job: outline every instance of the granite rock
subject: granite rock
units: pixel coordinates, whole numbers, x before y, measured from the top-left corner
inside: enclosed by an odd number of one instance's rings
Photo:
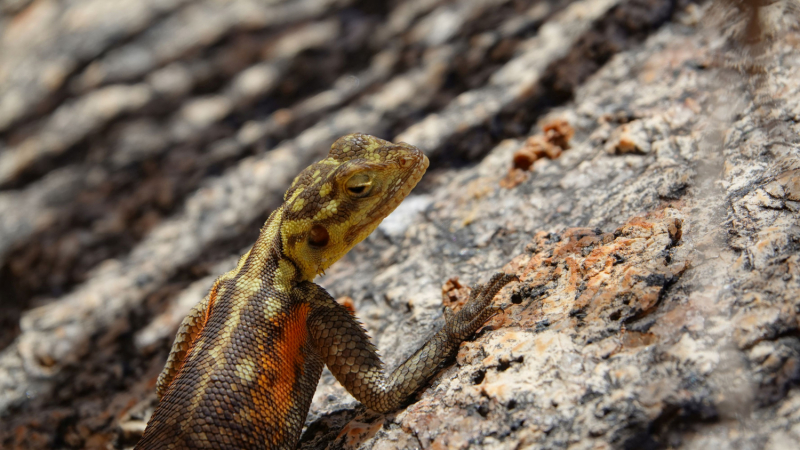
[[[495,299],[503,311],[460,348],[457,356],[407,408],[384,416],[364,409],[325,371],[315,396],[299,448],[752,448],[787,449],[800,439],[800,254],[800,142],[796,13],[792,2],[717,2],[707,5],[660,0],[504,1],[411,0],[384,4],[343,1],[122,2],[0,1],[0,300],[0,445],[4,448],[130,448],[138,438],[155,403],[154,385],[181,317],[254,240],[259,227],[297,172],[321,156],[336,137],[357,130],[418,145],[432,158],[432,168],[412,195],[368,238],[318,281],[363,321],[390,368],[400,363],[443,324],[442,306],[458,306],[473,285],[502,270],[520,276]]]

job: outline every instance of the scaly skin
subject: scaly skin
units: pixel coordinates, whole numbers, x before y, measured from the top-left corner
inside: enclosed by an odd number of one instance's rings
[[[448,314],[445,327],[386,378],[378,354],[360,323],[342,306],[312,280],[373,231],[416,185],[429,163],[420,150],[405,143],[395,144],[363,134],[353,134],[337,139],[326,158],[302,171],[284,197],[284,204],[271,214],[252,249],[241,257],[236,268],[219,278],[203,301],[196,305],[181,325],[165,367],[158,380],[157,391],[160,401],[136,449],[294,449],[324,364],[356,399],[377,412],[387,412],[401,407],[454,353],[459,345],[497,311],[490,304],[495,294],[514,277],[496,274],[487,285],[476,288],[466,306],[456,314]]]

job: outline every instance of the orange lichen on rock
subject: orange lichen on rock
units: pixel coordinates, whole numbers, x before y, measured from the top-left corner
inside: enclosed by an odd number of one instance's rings
[[[670,249],[678,243],[681,237],[681,221],[661,213],[647,218],[635,217],[611,233],[585,228],[571,228],[557,234],[544,232],[537,233],[528,248],[533,253],[525,267],[520,272],[521,285],[518,296],[537,301],[523,301],[524,307],[507,309],[504,321],[504,326],[537,327],[555,325],[559,327],[596,327],[599,333],[610,328],[621,328],[625,322],[640,318],[653,310],[666,286],[674,283],[687,267],[687,263],[672,261]],[[636,342],[649,342],[652,337],[642,336]]]
[[[530,136],[519,150],[515,152],[512,158],[512,167],[507,175],[500,182],[501,187],[512,188],[523,182],[527,177],[526,171],[530,170],[536,160],[543,158],[555,159],[559,157],[563,151],[569,148],[569,142],[575,132],[574,128],[564,119],[553,119],[543,124],[543,133]]]
[[[563,150],[569,149],[569,142],[575,134],[575,130],[566,120],[558,118],[547,122],[542,127],[547,141]]]
[[[612,131],[611,135],[606,143],[606,151],[610,154],[624,154],[628,153],[645,154],[650,153],[651,149],[651,143],[643,120],[635,120],[621,125]]]
[[[524,144],[523,147],[514,153],[512,161],[513,167],[522,170],[527,170],[532,166],[534,162],[544,154],[544,148],[549,145],[541,135],[536,135],[527,139]]]
[[[381,417],[369,417],[375,420],[372,421],[365,421],[363,422],[356,420],[347,423],[337,437],[337,439],[344,437],[344,442],[348,448],[355,448],[374,437],[384,424],[384,419]]]
[[[795,170],[792,170],[782,175],[778,180],[783,190],[784,195],[787,200],[800,201],[800,168]]]
[[[527,171],[514,167],[512,167],[504,178],[500,180],[500,186],[504,188],[509,189],[516,187],[527,179]]]
[[[443,304],[447,307],[452,308],[454,312],[458,311],[468,299],[471,291],[471,288],[461,284],[458,277],[452,277],[446,281],[442,287],[442,296]]]

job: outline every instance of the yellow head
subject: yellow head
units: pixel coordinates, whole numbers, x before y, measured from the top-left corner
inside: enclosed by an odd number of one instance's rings
[[[364,134],[357,133],[341,137],[333,144],[327,158],[308,167],[297,176],[284,198],[282,221],[280,228],[284,254],[296,264],[305,280],[311,280],[326,269],[372,232],[399,204],[419,181],[429,164],[427,157],[416,147],[403,143],[396,144]]]

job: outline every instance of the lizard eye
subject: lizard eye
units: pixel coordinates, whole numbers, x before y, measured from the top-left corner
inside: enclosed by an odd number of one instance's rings
[[[309,245],[319,248],[326,246],[328,244],[330,236],[326,228],[321,225],[314,225],[311,229],[308,236],[308,241]]]
[[[346,189],[351,196],[358,198],[362,198],[368,196],[373,186],[371,178],[366,174],[357,174],[348,179],[345,185]]]

